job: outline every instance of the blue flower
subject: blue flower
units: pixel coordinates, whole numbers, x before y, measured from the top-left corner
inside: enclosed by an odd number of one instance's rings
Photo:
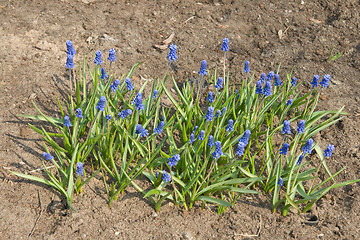
[[[115,62],[116,57],[115,54],[115,50],[114,49],[110,49],[109,51],[109,55],[108,60],[111,62]]]
[[[304,157],[303,155],[300,155],[297,162],[297,165],[300,165]]]
[[[116,92],[117,89],[120,83],[120,81],[116,79],[112,85],[110,85],[111,91]]]
[[[215,116],[216,119],[218,116],[221,117],[221,111],[219,110],[217,110]]]
[[[324,157],[328,157],[328,158],[332,156],[332,153],[335,148],[334,145],[329,144],[327,148],[328,149],[325,149],[324,153]]]
[[[296,86],[297,78],[295,77],[293,77],[291,81],[292,86],[295,87]]]
[[[153,99],[157,98],[158,92],[157,88],[156,90],[155,88],[153,94]]]
[[[199,126],[195,126],[192,133],[194,133],[195,135],[195,133],[199,128]]]
[[[47,160],[48,161],[53,159],[54,158],[50,153],[44,152],[42,153],[44,154],[42,154],[46,161]]]
[[[223,43],[221,49],[223,51],[229,51],[229,45],[228,47],[229,41],[229,39],[228,38],[224,38],[223,41]]]
[[[171,177],[170,174],[168,174],[164,169],[162,175],[162,180],[165,182],[170,182],[171,181]]]
[[[244,71],[245,73],[249,73],[250,72],[249,61],[245,61]]]
[[[206,100],[210,102],[210,103],[214,102],[213,93],[210,91],[209,90],[208,95]]]
[[[74,49],[72,41],[68,40],[66,42],[67,50],[67,54],[70,55],[74,56],[76,53],[75,49]]]
[[[102,79],[108,78],[108,74],[107,76],[106,72],[104,68],[101,68],[101,79]]]
[[[307,152],[307,153],[311,154],[312,149],[313,139],[309,138],[311,139],[308,139],[305,145],[302,149],[304,154]]]
[[[209,135],[208,142],[209,143],[207,144],[210,148],[211,147],[214,145],[213,136],[214,135]]]
[[[111,121],[112,116],[109,114],[110,115],[106,115],[106,119],[109,121]]]
[[[201,63],[200,71],[198,73],[202,76],[209,74],[207,72],[207,64],[206,60],[203,60]]]
[[[283,186],[283,179],[280,177],[278,181],[278,184],[281,186]]]
[[[154,129],[155,134],[156,134],[160,135],[163,130],[164,125],[165,125],[164,121],[161,121],[158,126]]]
[[[105,96],[101,96],[97,105],[96,108],[97,109],[101,111],[105,111],[105,106],[106,98]]]
[[[223,88],[223,78],[221,77],[219,77],[215,86],[215,88],[219,90],[219,89]]]
[[[275,74],[275,86],[278,86],[282,84],[282,82],[281,82],[279,74]]]
[[[191,132],[190,137],[189,143],[191,143],[195,141],[195,136],[193,132],[192,134]]]
[[[228,131],[234,131],[233,124],[234,121],[231,119],[230,119],[226,128],[226,131],[230,132]]]
[[[135,104],[136,110],[139,110],[144,109],[144,107],[142,101],[142,95],[140,92],[138,93],[137,94],[134,101],[133,102],[134,106]]]
[[[246,130],[243,135],[239,140],[239,142],[243,142],[246,146],[248,144],[251,133],[251,132],[250,130]]]
[[[76,170],[77,176],[82,175],[80,176],[84,176],[83,163],[82,162],[78,162],[77,165],[77,169]]]
[[[141,124],[137,124],[135,131],[136,134],[140,134],[140,137],[145,137],[149,134],[148,133],[147,129],[144,129]]]
[[[293,101],[293,99],[289,99],[286,103],[287,106],[292,105]]]
[[[223,108],[220,115],[221,116],[226,112],[227,108],[225,107],[223,107]]]
[[[124,119],[133,112],[132,111],[131,109],[126,109],[128,110],[124,110],[118,114],[120,118],[121,117],[123,119]]]
[[[64,125],[67,127],[71,127],[72,125],[70,121],[70,118],[67,116],[65,116],[64,119]]]
[[[286,119],[283,123],[283,127],[282,132],[284,134],[291,134],[290,122],[287,120]]]
[[[173,61],[175,61],[178,57],[176,53],[177,47],[176,45],[172,44],[171,43],[169,47],[170,51],[167,57],[169,59],[170,63]]]
[[[102,54],[100,50],[98,50],[97,52],[96,50],[95,56],[96,54],[95,58],[94,63],[100,65],[101,65],[103,61],[102,62],[101,56],[102,58]]]
[[[128,90],[130,91],[134,89],[134,86],[133,86],[130,78],[126,78],[125,80],[127,87]]]
[[[170,167],[170,168],[177,165],[177,163],[180,159],[180,155],[179,154],[175,154],[173,157],[169,158],[169,163],[168,163]]]
[[[242,142],[239,142],[238,145],[236,152],[237,155],[242,156],[244,153],[244,149],[246,146],[246,144]]]
[[[214,108],[210,106],[209,108],[208,106],[208,110],[205,117],[206,121],[208,121],[208,122],[213,120],[214,110]]]
[[[321,82],[320,83],[321,86],[325,88],[327,88],[328,84],[329,86],[330,75],[326,74],[326,76],[325,74]]]
[[[215,150],[212,154],[213,158],[216,159],[217,159],[223,155],[221,144],[221,142],[220,141],[216,141],[215,144]]]
[[[314,75],[313,82],[312,80],[311,84],[313,88],[318,86],[319,84],[319,77],[320,79],[319,75]]]
[[[267,97],[271,95],[272,93],[271,88],[272,90],[271,82],[269,81],[267,81],[263,90],[263,94]]]
[[[83,118],[83,114],[82,109],[78,108],[77,110],[76,108],[76,113],[75,117],[82,118]]]
[[[199,135],[198,138],[200,140],[204,140],[205,131],[203,130],[201,130]]]
[[[275,73],[272,71],[271,70],[266,78],[267,80],[271,81],[273,78]]]
[[[265,73],[261,73],[260,80],[262,84],[263,82],[263,84],[266,82],[265,78],[266,80],[266,74]]]
[[[289,144],[288,143],[284,143],[283,147],[280,149],[280,154],[287,155],[287,152],[289,148]]]
[[[262,92],[262,84],[261,80],[258,80],[256,84],[256,94],[261,94]]]
[[[70,68],[68,69],[72,68],[70,69],[74,68],[74,64],[73,59],[74,56],[69,54],[67,55],[67,59],[66,63],[65,68]]]
[[[297,130],[299,134],[302,133],[306,132],[305,131],[305,120],[301,120],[298,124],[297,126]]]

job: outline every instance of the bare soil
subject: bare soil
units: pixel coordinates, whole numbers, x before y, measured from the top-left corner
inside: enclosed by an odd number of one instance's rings
[[[150,1],[50,0],[12,1],[0,0],[0,71],[0,130],[1,134],[0,149],[0,239],[25,239],[30,235],[34,239],[360,239],[360,185],[356,184],[331,191],[321,200],[317,202],[309,215],[297,215],[294,211],[284,218],[278,213],[272,214],[267,197],[241,197],[233,209],[229,209],[222,216],[210,205],[206,209],[196,208],[188,212],[167,203],[156,215],[152,205],[131,188],[109,210],[101,179],[95,178],[73,202],[79,213],[65,209],[58,194],[45,186],[14,177],[8,170],[28,172],[41,167],[40,157],[44,150],[42,138],[27,126],[28,121],[17,116],[21,114],[36,114],[31,102],[35,101],[46,114],[57,114],[56,97],[63,99],[69,91],[67,76],[64,66],[66,61],[66,40],[72,40],[77,51],[76,64],[86,55],[91,62],[96,50],[102,50],[105,56],[110,48],[116,48],[117,59],[112,68],[119,74],[127,73],[136,62],[142,62],[135,74],[135,83],[142,84],[142,78],[161,78],[167,70],[167,50],[160,51],[152,47],[175,32],[173,43],[177,45],[179,58],[176,62],[174,76],[177,81],[181,82],[197,75],[202,59],[207,59],[209,70],[221,69],[223,62],[220,47],[224,37],[231,39],[227,65],[233,83],[241,81],[244,60],[248,60],[256,78],[263,72],[274,71],[281,63],[281,73],[290,72],[294,65],[294,74],[304,89],[311,89],[310,82],[314,74],[328,74],[332,76],[330,85],[322,94],[318,109],[338,109],[343,106],[349,115],[340,122],[321,132],[315,139],[324,149],[329,143],[336,146],[334,155],[327,163],[332,172],[336,172],[346,165],[346,170],[337,177],[338,182],[359,178],[359,144],[360,40],[360,4],[358,0],[332,0],[260,1],[202,0],[195,1],[167,0]],[[341,58],[324,66],[333,45],[336,52],[343,52]],[[312,216],[319,219],[314,225],[306,223]],[[33,174],[41,175],[40,171]]]

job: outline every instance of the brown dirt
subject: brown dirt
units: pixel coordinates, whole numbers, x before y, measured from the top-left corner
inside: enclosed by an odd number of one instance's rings
[[[80,62],[81,56],[88,55],[90,60],[97,49],[106,53],[111,47],[117,50],[116,70],[118,74],[127,72],[138,61],[144,62],[135,73],[141,82],[140,75],[146,78],[162,77],[166,70],[166,59],[167,51],[161,52],[153,48],[153,44],[162,41],[174,31],[179,58],[176,63],[175,79],[179,81],[196,76],[201,60],[206,59],[210,70],[221,69],[222,59],[221,44],[224,37],[229,37],[231,50],[228,55],[232,79],[239,79],[244,60],[250,60],[252,70],[257,74],[274,70],[280,62],[283,75],[295,65],[294,74],[304,88],[308,88],[313,75],[327,73],[332,76],[330,87],[322,94],[319,109],[337,109],[343,106],[349,114],[345,119],[317,135],[316,141],[320,141],[323,148],[329,143],[334,144],[336,149],[332,159],[328,163],[330,170],[336,171],[347,165],[347,170],[338,177],[339,181],[360,178],[359,165],[359,105],[360,79],[359,0],[284,1],[221,0],[177,1],[173,0],[145,1],[102,1],[94,0],[72,1],[68,0],[54,1],[1,1],[0,47],[1,53],[0,118],[2,139],[0,143],[0,203],[0,239],[22,239],[28,237],[41,211],[38,196],[39,192],[43,211],[31,237],[36,239],[256,239],[360,239],[360,231],[358,227],[360,220],[360,185],[356,184],[332,191],[315,205],[311,213],[319,218],[318,225],[308,225],[304,223],[305,214],[300,216],[292,212],[286,217],[271,213],[270,206],[259,197],[241,198],[234,208],[219,216],[212,207],[203,210],[196,208],[188,212],[168,204],[156,216],[152,206],[130,187],[121,199],[108,208],[101,181],[95,178],[90,185],[84,188],[84,193],[75,199],[75,205],[79,212],[64,210],[57,193],[42,185],[16,178],[8,173],[8,169],[25,172],[41,167],[40,155],[43,151],[43,143],[40,137],[32,131],[18,114],[35,114],[31,98],[48,114],[57,114],[55,95],[62,98],[68,91],[65,68],[66,54],[65,40],[72,40],[78,54],[75,59]],[[341,58],[328,64],[324,72],[324,64],[330,52],[331,46],[344,53]],[[278,35],[279,30],[284,32],[281,40]],[[245,236],[241,234],[255,235],[259,237]]]

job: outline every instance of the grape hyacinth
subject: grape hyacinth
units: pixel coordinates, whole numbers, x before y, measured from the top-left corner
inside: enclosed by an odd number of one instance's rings
[[[74,56],[69,54],[67,55],[67,59],[66,63],[65,68],[70,68],[68,69],[72,68],[70,69],[74,68],[74,64],[73,59]]]
[[[130,78],[126,78],[125,80],[127,87],[128,90],[131,91],[134,89],[134,86],[133,86]]]
[[[109,114],[110,115],[106,115],[106,119],[109,121],[111,121],[112,116]]]
[[[265,73],[261,73],[260,80],[262,84],[263,82],[263,84],[266,82],[265,78],[266,80],[266,74]]]
[[[133,102],[134,106],[135,104],[136,110],[140,110],[144,109],[144,106],[142,102],[142,95],[140,92],[138,93],[137,94],[134,101]]]
[[[306,132],[305,131],[305,120],[301,120],[298,124],[297,126],[297,130],[299,134],[302,133]]]
[[[236,152],[237,155],[242,156],[244,153],[244,149],[246,146],[246,144],[242,142],[239,142],[238,145]]]
[[[116,79],[112,85],[110,85],[111,91],[116,92],[118,87],[120,83],[120,81]]]
[[[221,142],[220,141],[216,141],[215,144],[215,150],[212,154],[212,155],[214,159],[218,159],[221,155],[223,155],[221,144]]]
[[[226,128],[226,131],[230,132],[228,131],[234,131],[233,124],[234,121],[231,119],[230,119]]]
[[[319,75],[314,75],[313,82],[312,80],[311,84],[313,88],[319,86],[319,77],[320,79]]]
[[[300,155],[297,162],[297,165],[300,165],[304,157],[303,155]]]
[[[250,72],[249,61],[245,61],[244,71],[245,73],[249,73]]]
[[[70,118],[67,116],[65,116],[64,119],[64,125],[67,127],[71,127],[72,125],[70,121]]]
[[[146,137],[148,134],[148,132],[146,128],[145,130],[141,124],[137,124],[135,132],[136,134],[140,134],[140,137]]]
[[[82,118],[83,118],[83,113],[81,108],[79,108],[75,110],[76,112],[76,113],[75,117]]]
[[[270,71],[266,78],[267,80],[272,81],[273,78],[275,73],[272,71]]]
[[[195,135],[195,133],[199,128],[199,126],[195,126],[192,133],[194,133]]]
[[[170,182],[171,181],[171,177],[170,174],[169,174],[164,170],[163,169],[162,176],[162,180],[165,182]]]
[[[44,152],[42,153],[44,154],[42,154],[46,161],[52,160],[54,158],[50,153]]]
[[[170,63],[173,61],[177,61],[176,60],[178,57],[176,53],[177,47],[177,46],[173,44],[169,44],[171,45],[169,47],[170,51],[167,57],[168,58]]]
[[[224,107],[221,112],[220,116],[222,116],[226,111],[227,109],[228,108]]]
[[[215,88],[219,90],[219,89],[223,88],[223,78],[221,77],[219,77],[215,86]]]
[[[170,167],[170,168],[177,165],[177,163],[180,159],[180,155],[179,154],[175,154],[174,156],[169,158],[169,163],[168,163]]]
[[[78,177],[80,174],[83,178],[84,175],[83,164],[82,162],[78,162],[76,166],[77,166],[77,167],[76,171]]]
[[[272,93],[271,88],[272,90],[271,82],[269,81],[267,81],[263,90],[263,94],[267,97],[271,95]]]
[[[120,116],[123,120],[124,119],[133,112],[132,111],[131,109],[126,109],[128,110],[123,110],[123,111],[119,113],[119,118]]]
[[[202,78],[204,75],[208,75],[207,70],[207,64],[206,60],[203,60],[201,63],[200,71],[198,72],[201,76]]]
[[[282,82],[281,82],[279,74],[275,74],[275,86],[278,86],[282,84]]]
[[[210,147],[212,147],[214,144],[213,135],[209,135],[208,142],[207,146],[208,145]]]
[[[215,118],[220,117],[221,117],[221,111],[219,110],[217,110],[215,116]]]
[[[104,79],[108,78],[108,74],[107,76],[106,72],[104,68],[101,68],[101,79]]]
[[[221,50],[227,52],[225,51],[229,51],[229,39],[228,38],[224,38],[223,40],[223,44],[222,45]]]
[[[108,60],[111,62],[115,62],[116,57],[115,54],[115,50],[114,49],[110,49],[109,51],[109,55]]]
[[[191,132],[190,137],[189,143],[191,143],[195,141],[195,136],[193,132],[192,134]]]
[[[156,99],[158,95],[158,91],[159,90],[155,89],[154,88],[153,99]]]
[[[210,106],[209,108],[208,106],[208,110],[205,117],[206,121],[208,121],[208,122],[213,120],[214,110],[214,108]]]
[[[288,150],[289,148],[289,144],[288,143],[284,143],[283,147],[280,149],[280,154],[287,155]]]
[[[291,134],[290,122],[287,120],[286,119],[283,123],[283,126],[282,133],[286,135],[287,134]]]
[[[335,148],[334,145],[329,144],[327,148],[324,150],[324,154],[323,155],[328,158],[332,156],[332,152],[333,152]]]
[[[302,149],[304,154],[307,152],[307,153],[311,154],[312,149],[313,139],[309,138],[311,139],[308,139],[305,145]]]
[[[165,124],[165,122],[163,121],[161,121],[158,126],[154,129],[155,134],[156,134],[160,135],[163,130],[163,128]]]
[[[251,131],[250,130],[246,130],[243,135],[239,140],[239,142],[243,142],[246,146],[248,144],[250,135],[251,135]]]
[[[293,99],[289,99],[286,103],[287,106],[292,105],[293,101]]]
[[[102,58],[102,54],[100,50],[98,50],[97,52],[96,50],[94,63],[98,65],[101,65],[103,61],[102,62],[101,56]]]
[[[106,98],[105,96],[101,96],[97,105],[96,108],[97,109],[101,111],[105,111],[105,106]]]
[[[74,56],[76,53],[75,49],[74,49],[72,41],[68,40],[66,42],[67,50],[67,54],[70,55]]]
[[[198,138],[198,139],[202,141],[203,140],[204,140],[205,131],[203,130],[201,130],[199,135]]]
[[[329,84],[330,77],[331,76],[327,74],[325,75],[324,76],[321,82],[320,81],[320,85],[324,88],[327,88]]]
[[[291,81],[292,86],[295,87],[297,82],[297,78],[295,77],[293,77]]]
[[[283,186],[283,179],[280,177],[278,181],[278,185],[280,185],[280,187]]]
[[[258,80],[256,84],[256,94],[261,94],[262,92],[262,84],[261,80]]]
[[[210,103],[214,102],[213,94],[210,90],[209,92],[206,100],[210,102]]]

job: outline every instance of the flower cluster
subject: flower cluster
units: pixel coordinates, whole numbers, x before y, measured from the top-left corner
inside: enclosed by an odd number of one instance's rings
[[[175,167],[180,159],[180,155],[179,154],[175,154],[174,156],[169,158],[169,162],[168,163],[171,169],[174,165]]]
[[[136,110],[140,110],[144,109],[144,106],[142,100],[142,95],[140,92],[138,93],[137,94],[133,102],[133,103],[135,106]]]
[[[137,124],[135,131],[136,134],[140,134],[140,137],[146,137],[148,134],[148,130],[144,128],[143,127],[141,124]]]

